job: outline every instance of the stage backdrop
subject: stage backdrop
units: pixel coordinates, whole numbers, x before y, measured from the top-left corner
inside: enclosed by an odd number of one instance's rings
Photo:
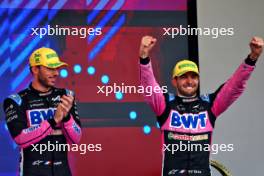
[[[60,77],[57,86],[67,88],[75,91],[83,129],[82,144],[101,144],[102,152],[87,152],[83,155],[76,151],[69,154],[74,175],[90,175],[97,176],[112,175],[117,176],[121,175],[132,176],[158,176],[161,172],[161,140],[160,131],[150,107],[144,103],[142,95],[138,94],[126,94],[118,93],[107,96],[103,94],[98,94],[98,86],[118,84],[117,85],[139,86],[138,50],[141,37],[145,35],[151,35],[157,38],[158,42],[151,54],[152,62],[156,78],[161,85],[168,85],[168,91],[173,92],[170,81],[171,71],[177,59],[193,57],[191,59],[198,61],[194,54],[188,52],[193,43],[192,53],[197,49],[195,42],[186,36],[178,36],[174,38],[164,35],[164,28],[172,27],[187,26],[192,14],[188,9],[191,3],[186,0],[98,0],[82,0],[78,1],[64,0],[7,1],[3,0],[0,4],[0,82],[1,87],[0,98],[1,106],[5,97],[27,87],[32,78],[28,65],[28,59],[31,52],[37,48],[44,46],[55,49],[63,61],[67,62],[70,66],[60,71]],[[15,175],[18,165],[19,148],[12,140],[7,130],[3,112],[1,107],[0,140],[0,175]],[[58,30],[62,28],[75,28],[98,29],[93,35],[84,36],[83,33],[68,35],[56,34],[39,36],[32,29],[40,28],[38,32],[50,29]],[[194,22],[196,17],[194,12]]]

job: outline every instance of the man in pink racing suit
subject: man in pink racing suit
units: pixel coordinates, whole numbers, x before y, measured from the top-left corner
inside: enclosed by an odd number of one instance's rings
[[[254,36],[250,43],[251,52],[230,78],[213,93],[199,96],[198,90],[199,84],[199,71],[196,63],[189,60],[180,60],[174,67],[172,75],[172,83],[176,90],[176,95],[158,93],[154,93],[150,96],[144,95],[145,100],[151,107],[157,116],[157,120],[161,128],[163,145],[162,150],[163,158],[162,171],[162,175],[166,176],[170,175],[177,176],[211,176],[209,164],[210,148],[211,140],[215,122],[218,116],[222,113],[241,95],[245,88],[246,83],[255,67],[255,64],[262,52],[263,46],[263,39]],[[150,36],[144,36],[141,41],[139,52],[140,60],[140,80],[143,87],[152,86],[152,90],[159,85],[155,79],[153,72],[149,53],[155,44],[157,40]],[[179,150],[182,145],[189,146],[184,150]]]
[[[31,176],[70,176],[71,174],[70,168],[68,163],[66,147],[56,147],[56,146],[75,143],[79,143],[81,136],[80,119],[79,119],[75,101],[73,91],[54,87],[57,78],[59,74],[58,68],[68,65],[65,63],[60,61],[56,52],[49,48],[41,48],[36,50],[31,54],[29,62],[30,64],[30,70],[34,78],[29,87],[16,94],[11,95],[4,100],[4,111],[6,115],[6,122],[10,133],[15,142],[20,146],[20,164],[19,171],[20,175]]]

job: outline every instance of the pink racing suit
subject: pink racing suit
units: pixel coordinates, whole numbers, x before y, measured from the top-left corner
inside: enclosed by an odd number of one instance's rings
[[[162,134],[162,152],[163,156],[162,175],[186,176],[210,176],[211,172],[209,166],[210,148],[215,121],[219,115],[225,111],[242,93],[245,89],[246,83],[254,69],[255,62],[248,57],[238,68],[228,81],[218,88],[218,90],[211,94],[207,94],[190,98],[186,98],[173,95],[172,94],[154,93],[150,96],[149,95],[144,95],[145,100],[151,107],[157,116],[157,120],[160,126]],[[150,86],[154,87],[159,86],[154,76],[151,63],[149,58],[144,59],[140,59],[140,77],[141,85],[145,87]]]
[[[4,100],[4,111],[6,115],[6,122],[11,136],[20,148],[20,166],[19,171],[21,175],[32,176],[30,175],[40,176],[72,175],[68,164],[67,151],[60,151],[55,148],[52,151],[51,145],[55,146],[61,144],[66,144],[79,143],[81,136],[81,126],[75,102],[68,115],[60,124],[56,124],[54,117],[57,105],[60,103],[60,96],[68,94],[73,94],[73,92],[65,89],[53,88],[48,92],[43,93],[36,90],[30,85],[27,89],[23,90],[17,94],[13,94]],[[40,145],[47,147],[45,151],[40,152]]]

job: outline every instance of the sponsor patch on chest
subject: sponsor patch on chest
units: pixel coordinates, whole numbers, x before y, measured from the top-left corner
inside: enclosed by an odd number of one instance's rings
[[[172,111],[170,114],[170,127],[175,128],[193,129],[197,129],[201,128],[202,129],[206,127],[206,123],[207,121],[208,115],[206,111],[198,113],[199,114],[187,113],[181,114],[177,111]]]
[[[56,110],[56,108],[49,108],[47,109],[37,109],[27,110],[27,118],[29,125],[30,126],[39,125],[42,121],[46,120],[51,119],[53,118]]]

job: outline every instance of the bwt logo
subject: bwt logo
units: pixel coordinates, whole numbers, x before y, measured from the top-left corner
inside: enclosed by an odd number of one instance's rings
[[[35,125],[39,125],[42,121],[47,120],[53,118],[56,110],[56,108],[51,108],[47,109],[40,109],[28,110],[27,113],[28,120],[30,124],[30,126]]]
[[[198,114],[191,114],[193,113],[187,114],[180,114],[176,111],[172,111],[171,116],[171,121],[170,125],[171,127],[180,128],[182,127],[186,129],[198,129],[198,126],[200,126],[200,128],[205,128],[206,126],[207,113],[206,112],[202,112]]]

